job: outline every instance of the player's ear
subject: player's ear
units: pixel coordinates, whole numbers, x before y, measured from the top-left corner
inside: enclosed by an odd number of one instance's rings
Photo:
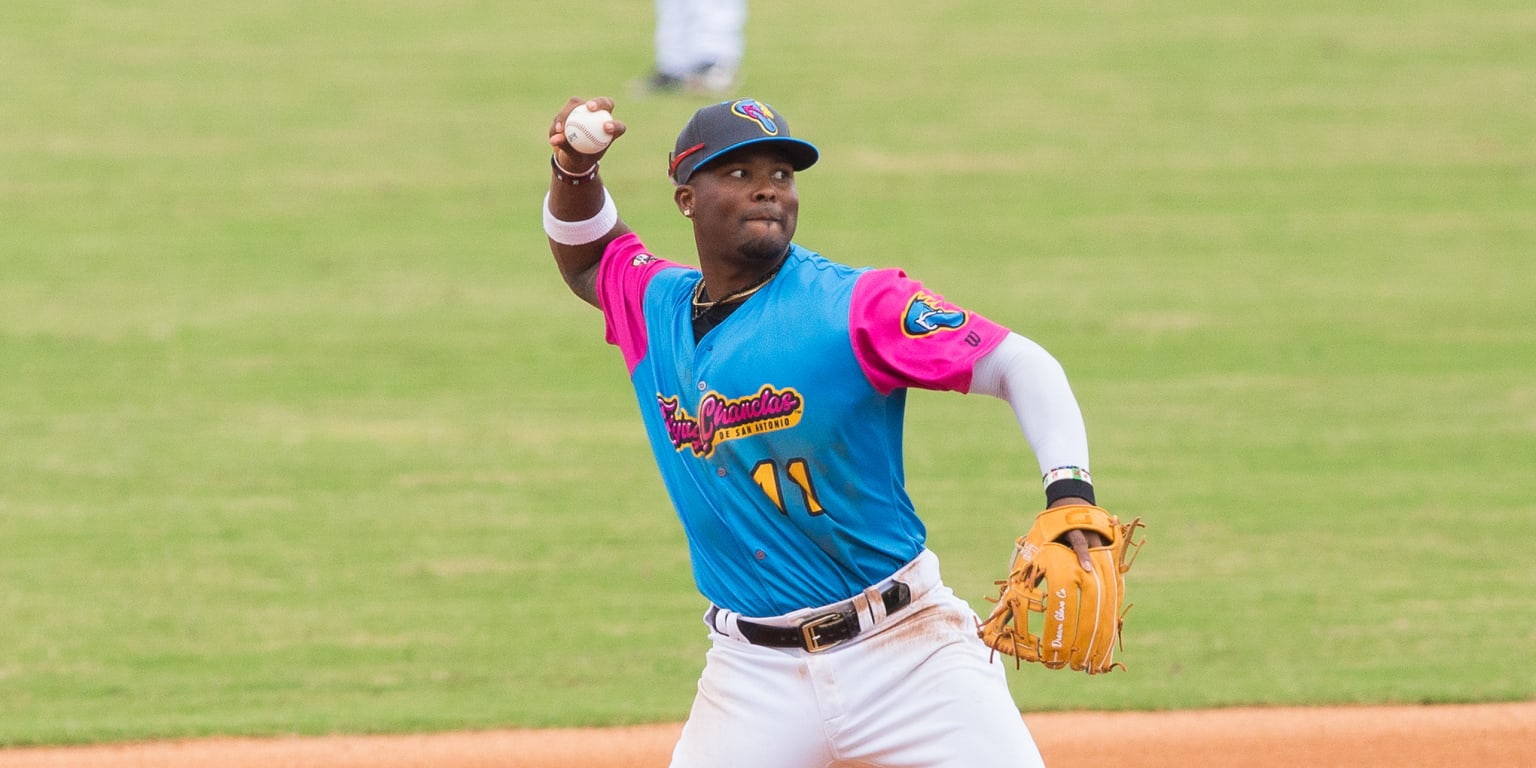
[[[692,187],[686,184],[677,186],[674,191],[674,200],[680,212],[686,217],[692,218],[694,211],[694,193]]]

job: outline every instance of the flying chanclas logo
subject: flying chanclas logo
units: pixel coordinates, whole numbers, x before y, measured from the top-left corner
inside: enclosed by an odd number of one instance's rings
[[[756,122],[764,133],[771,135],[777,135],[779,131],[772,108],[753,99],[741,99],[732,104],[731,111],[736,116]]]
[[[793,388],[779,389],[765,384],[756,394],[734,399],[729,399],[711,390],[700,400],[698,417],[691,416],[682,406],[678,397],[656,396],[673,446],[678,451],[690,448],[696,457],[709,457],[718,445],[729,440],[792,427],[798,424],[803,413],[804,403],[799,393]]]
[[[936,332],[959,329],[967,323],[969,316],[965,311],[944,303],[938,298],[919,290],[910,300],[905,311],[902,326],[904,334],[909,337],[922,337]]]

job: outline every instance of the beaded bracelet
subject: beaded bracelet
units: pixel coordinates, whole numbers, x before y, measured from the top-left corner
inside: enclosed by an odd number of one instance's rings
[[[1066,479],[1079,480],[1092,484],[1092,477],[1087,469],[1074,466],[1063,466],[1054,468],[1044,474],[1043,481],[1047,486],[1056,481]]]
[[[595,164],[589,169],[582,173],[574,173],[562,167],[558,162],[556,158],[552,153],[550,160],[554,175],[557,181],[578,185],[584,182],[590,182],[597,178],[599,164]]]
[[[1065,497],[1079,497],[1096,504],[1091,476],[1087,469],[1070,466],[1054,468],[1044,475],[1043,480],[1048,504],[1053,503],[1058,499]]]

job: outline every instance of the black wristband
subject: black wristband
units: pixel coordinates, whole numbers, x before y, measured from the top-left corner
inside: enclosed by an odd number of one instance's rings
[[[1080,479],[1068,479],[1055,480],[1045,489],[1048,506],[1063,498],[1070,497],[1080,497],[1092,504],[1096,505],[1093,484]]]

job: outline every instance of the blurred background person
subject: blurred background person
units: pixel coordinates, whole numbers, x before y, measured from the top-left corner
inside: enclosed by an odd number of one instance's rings
[[[655,70],[639,83],[638,95],[682,92],[724,97],[741,84],[739,75],[745,47],[744,30],[747,12],[746,0],[655,0],[656,20],[654,39],[656,62]]]

